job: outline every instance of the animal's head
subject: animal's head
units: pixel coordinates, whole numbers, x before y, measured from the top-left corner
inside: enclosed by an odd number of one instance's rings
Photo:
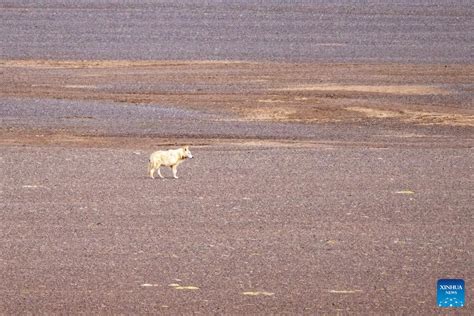
[[[189,151],[189,146],[185,146],[184,148],[183,146],[183,151],[184,155],[183,153],[184,158],[193,158],[193,156],[190,150]]]

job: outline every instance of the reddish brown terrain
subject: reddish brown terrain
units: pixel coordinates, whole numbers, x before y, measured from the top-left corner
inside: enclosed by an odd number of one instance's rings
[[[474,314],[472,301],[474,132],[472,38],[472,5],[460,3],[363,2],[325,1],[288,4],[270,1],[258,5],[248,0],[231,2],[155,1],[79,1],[9,2],[0,6],[0,315],[36,314],[227,314],[250,315],[274,314],[387,315]],[[190,144],[194,158],[180,165],[178,181],[171,178],[171,170],[163,170],[166,179],[149,179],[146,168],[151,151]],[[466,282],[466,307],[438,308],[436,302],[436,281],[442,278],[463,278]]]

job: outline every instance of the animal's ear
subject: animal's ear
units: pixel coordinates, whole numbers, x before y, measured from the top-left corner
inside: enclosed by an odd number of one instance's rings
[[[187,150],[189,149],[189,146],[184,146],[184,149]]]

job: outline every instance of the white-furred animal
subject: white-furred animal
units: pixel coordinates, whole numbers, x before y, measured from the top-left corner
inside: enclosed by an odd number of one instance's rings
[[[181,148],[168,150],[160,151],[153,152],[150,156],[148,167],[149,176],[154,179],[154,174],[156,170],[160,178],[163,178],[160,171],[160,166],[167,166],[172,168],[173,176],[176,180],[178,178],[176,174],[178,165],[182,163],[186,159],[193,158],[188,146],[186,146]]]

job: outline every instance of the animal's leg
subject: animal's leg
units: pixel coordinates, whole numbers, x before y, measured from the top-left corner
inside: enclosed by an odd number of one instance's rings
[[[153,165],[151,161],[151,159],[148,164],[148,171],[151,178],[154,179],[154,175],[153,177],[154,173],[155,169],[154,170]]]
[[[160,178],[164,178],[163,177],[160,171],[160,167],[157,168],[158,171],[157,172]]]
[[[178,179],[177,174],[176,176],[177,170],[177,165],[175,165],[171,166],[171,168],[173,173],[173,177],[176,179]]]

